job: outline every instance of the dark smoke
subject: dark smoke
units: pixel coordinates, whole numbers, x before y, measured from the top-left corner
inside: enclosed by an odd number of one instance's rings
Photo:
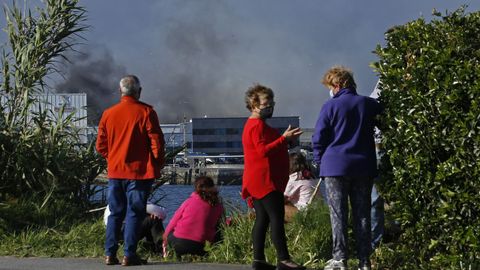
[[[70,62],[62,63],[66,67],[66,71],[64,75],[66,80],[55,87],[58,93],[87,93],[87,106],[88,115],[87,117],[89,125],[97,125],[102,113],[105,109],[118,102],[119,99],[118,86],[119,79],[126,74],[126,68],[120,65],[116,64],[114,59],[110,52],[105,49],[99,48],[92,49],[86,48],[80,53],[73,54],[68,57]]]
[[[183,16],[169,18],[161,33],[159,42],[163,46],[160,71],[154,84],[154,88],[158,90],[153,94],[147,94],[147,88],[144,95],[149,95],[159,113],[162,123],[182,121],[184,116],[188,119],[195,117],[202,117],[206,115],[213,117],[238,116],[243,107],[235,105],[241,104],[242,100],[232,99],[232,91],[237,88],[236,83],[230,80],[227,68],[231,61],[230,57],[237,46],[234,34],[227,30],[220,28],[225,17],[232,19],[234,15],[225,2],[215,1],[200,2],[194,1],[182,1],[175,7]]]
[[[230,57],[233,53],[237,45],[234,34],[227,29],[222,29],[222,23],[225,19],[234,20],[234,12],[222,1],[212,1],[199,3],[195,1],[173,2],[174,8],[183,15],[179,16],[166,13],[157,15],[162,19],[158,32],[152,34],[158,38],[152,51],[147,58],[146,67],[158,62],[158,69],[133,70],[133,73],[139,77],[143,87],[141,100],[154,106],[162,123],[177,123],[183,121],[183,118],[202,117],[206,115],[213,117],[238,116],[244,114],[243,100],[232,93],[234,89],[240,89],[235,81],[231,80],[227,68],[231,63]],[[57,85],[57,92],[86,92],[89,106],[88,116],[89,124],[97,124],[103,110],[118,101],[117,89],[119,79],[126,74],[126,68],[116,63],[109,51],[104,48],[88,47],[80,50],[85,54],[70,57],[71,63],[67,65],[66,82]],[[133,55],[146,56],[145,52],[141,50],[137,51],[131,50],[129,57]]]

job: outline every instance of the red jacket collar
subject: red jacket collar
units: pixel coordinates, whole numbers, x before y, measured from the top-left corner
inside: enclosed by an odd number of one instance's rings
[[[131,96],[122,96],[121,98],[121,102],[137,102],[138,100]]]

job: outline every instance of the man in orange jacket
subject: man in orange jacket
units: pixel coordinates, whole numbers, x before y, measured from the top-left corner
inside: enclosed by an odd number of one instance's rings
[[[146,213],[146,204],[154,178],[160,177],[160,172],[164,164],[164,139],[156,113],[151,106],[139,101],[141,88],[139,79],[133,75],[128,75],[120,80],[121,102],[105,110],[99,124],[96,146],[97,150],[107,161],[107,169],[109,181],[108,186],[108,206],[111,211],[107,221],[105,251],[105,264],[112,265],[119,263],[116,253],[118,249],[118,236],[125,219],[124,238],[124,254],[122,265],[137,265],[147,263],[136,255],[136,251],[139,236],[138,232]]]

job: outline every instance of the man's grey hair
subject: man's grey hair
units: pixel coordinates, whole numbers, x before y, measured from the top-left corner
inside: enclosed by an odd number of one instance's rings
[[[123,96],[132,96],[136,95],[140,92],[141,88],[140,82],[138,78],[134,75],[127,75],[120,80],[120,90]]]

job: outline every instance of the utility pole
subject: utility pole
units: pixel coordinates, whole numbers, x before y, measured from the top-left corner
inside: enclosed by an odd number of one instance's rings
[[[188,148],[186,141],[186,115],[184,111],[183,118],[183,145],[185,146],[184,151],[184,156],[185,160],[187,158]]]

